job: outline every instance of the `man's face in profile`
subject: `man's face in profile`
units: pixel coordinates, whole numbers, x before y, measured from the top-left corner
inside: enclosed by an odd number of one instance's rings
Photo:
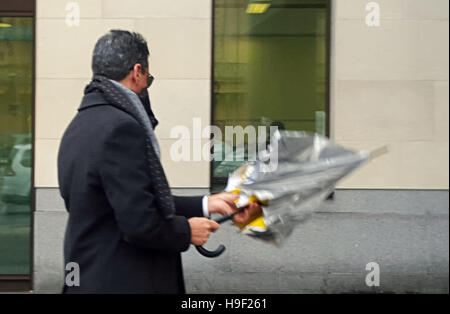
[[[133,70],[137,72],[136,74],[135,72],[136,91],[139,95],[143,90],[149,88],[151,84],[153,81],[153,76],[150,75],[149,70],[148,68],[141,67],[143,66],[139,64],[136,64]]]

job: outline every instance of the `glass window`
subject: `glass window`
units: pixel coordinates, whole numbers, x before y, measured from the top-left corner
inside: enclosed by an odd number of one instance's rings
[[[32,158],[31,130],[32,112],[32,95],[33,87],[32,80],[33,58],[33,18],[23,17],[2,17],[0,12],[0,275],[30,275],[30,225],[31,203],[30,196],[31,192]]]
[[[248,158],[248,137],[244,136],[245,148],[237,147],[239,139],[231,140],[225,136],[225,126],[253,126],[258,132],[258,126],[265,126],[268,134],[270,126],[291,130],[300,130],[325,134],[326,130],[327,86],[328,0],[283,0],[261,1],[235,0],[214,0],[214,72],[213,95],[213,124],[220,128],[223,139],[215,141],[212,168],[212,189],[222,189],[228,174],[244,163],[226,156],[226,149],[233,149],[234,157],[244,154],[244,161]]]

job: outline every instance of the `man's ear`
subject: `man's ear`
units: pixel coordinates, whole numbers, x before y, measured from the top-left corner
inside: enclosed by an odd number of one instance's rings
[[[142,65],[138,63],[136,64],[135,65],[133,69],[133,71],[135,71],[136,76],[142,74],[144,72],[143,69]]]
[[[131,71],[131,78],[134,84],[138,79],[139,72],[141,69],[141,65],[139,64],[135,64],[132,70]]]

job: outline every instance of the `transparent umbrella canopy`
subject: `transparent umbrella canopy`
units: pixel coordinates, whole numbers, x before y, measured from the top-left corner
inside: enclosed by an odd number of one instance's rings
[[[246,225],[238,225],[245,234],[280,246],[299,223],[307,216],[320,207],[321,202],[334,190],[337,182],[362,165],[370,160],[371,154],[348,149],[334,143],[324,136],[296,131],[277,131],[273,134],[269,147],[260,154],[256,161],[250,161],[229,175],[226,192],[238,193],[237,207],[241,208],[255,201],[262,205],[262,213]],[[224,222],[227,218],[221,217],[219,221]]]
[[[319,207],[321,203],[334,189],[338,181],[340,180],[370,159],[370,155],[365,152],[357,152],[343,147],[334,143],[324,136],[294,131],[277,131],[272,138],[269,149],[256,161],[248,163],[230,175],[226,191],[239,193],[237,207],[242,207],[255,200],[262,203],[263,214],[245,226],[241,226],[245,233],[263,240],[281,244],[285,238],[289,236],[296,225],[308,215]]]

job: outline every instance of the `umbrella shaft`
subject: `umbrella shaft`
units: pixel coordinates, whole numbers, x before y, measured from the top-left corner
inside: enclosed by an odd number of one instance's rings
[[[213,220],[220,224],[229,220],[233,218],[234,216],[235,215],[244,211],[245,209],[245,207],[244,207],[235,212],[234,213],[222,216],[215,219]]]

